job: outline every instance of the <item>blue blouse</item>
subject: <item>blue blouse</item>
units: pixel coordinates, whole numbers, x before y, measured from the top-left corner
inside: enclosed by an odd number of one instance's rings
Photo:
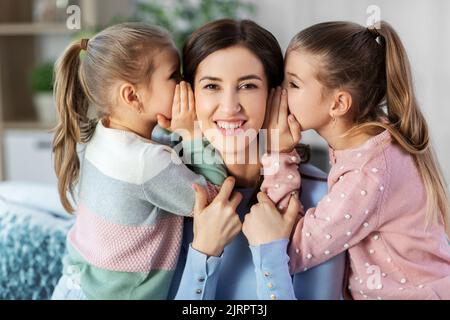
[[[184,227],[183,243],[177,268],[169,295],[170,299],[201,300],[231,300],[282,299],[341,299],[345,266],[345,252],[320,265],[300,273],[290,276],[288,268],[289,257],[287,251],[288,239],[283,239],[259,246],[249,246],[247,239],[242,232],[227,245],[220,257],[208,257],[192,248],[193,230],[192,219],[186,217]],[[302,177],[301,201],[306,209],[316,206],[317,202],[327,193],[327,182]],[[255,189],[235,189],[243,195],[243,199],[237,209],[241,221],[250,210],[252,196]],[[312,165],[301,165],[301,173],[311,176],[325,177],[323,173]]]

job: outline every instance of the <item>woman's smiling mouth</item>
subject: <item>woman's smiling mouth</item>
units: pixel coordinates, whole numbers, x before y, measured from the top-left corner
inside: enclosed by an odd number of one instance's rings
[[[246,120],[217,120],[213,122],[215,122],[216,128],[220,131],[222,135],[227,136],[233,136],[238,135],[244,133],[244,131],[242,127],[246,124]]]

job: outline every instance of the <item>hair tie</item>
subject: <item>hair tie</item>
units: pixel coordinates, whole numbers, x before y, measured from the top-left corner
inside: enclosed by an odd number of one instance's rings
[[[369,26],[371,27],[367,27],[367,31],[369,31],[374,38],[375,39],[376,39],[382,35],[380,34],[375,26]]]
[[[81,44],[80,42],[81,49],[86,51],[87,49],[88,44],[89,40],[89,39],[84,38],[82,39],[81,40]]]

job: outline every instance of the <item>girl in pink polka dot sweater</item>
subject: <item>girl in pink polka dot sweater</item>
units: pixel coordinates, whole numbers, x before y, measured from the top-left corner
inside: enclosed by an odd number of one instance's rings
[[[328,179],[328,193],[317,206],[304,213],[294,229],[292,238],[288,248],[291,274],[315,266],[347,250],[349,259],[348,291],[354,299],[450,299],[449,201],[444,180],[430,144],[427,124],[419,109],[414,95],[409,64],[404,48],[397,34],[389,24],[381,21],[377,27],[366,28],[351,22],[328,22],[312,26],[302,31],[293,38],[287,51],[285,84],[289,109],[302,126],[302,130],[314,129],[329,143],[332,167]],[[292,191],[278,179],[283,174],[279,173],[272,179],[266,179],[264,187],[275,184],[286,193]],[[266,168],[274,165],[270,158],[265,163]]]

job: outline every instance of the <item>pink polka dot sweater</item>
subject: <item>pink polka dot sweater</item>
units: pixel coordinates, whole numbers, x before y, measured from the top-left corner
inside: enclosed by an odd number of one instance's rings
[[[332,167],[328,179],[328,193],[319,203],[316,208],[309,209],[299,221],[295,228],[289,248],[290,270],[294,273],[313,267],[347,250],[349,258],[349,267],[348,289],[354,299],[450,299],[450,247],[441,218],[426,227],[426,192],[413,158],[393,141],[389,132],[385,131],[354,149],[338,150],[329,149]],[[291,182],[281,183],[278,177],[287,175],[280,172],[271,178],[265,176],[265,189],[276,189],[278,193],[288,194],[293,191]],[[265,169],[273,167],[274,162],[266,160]],[[293,170],[289,167],[281,166],[280,170]]]

